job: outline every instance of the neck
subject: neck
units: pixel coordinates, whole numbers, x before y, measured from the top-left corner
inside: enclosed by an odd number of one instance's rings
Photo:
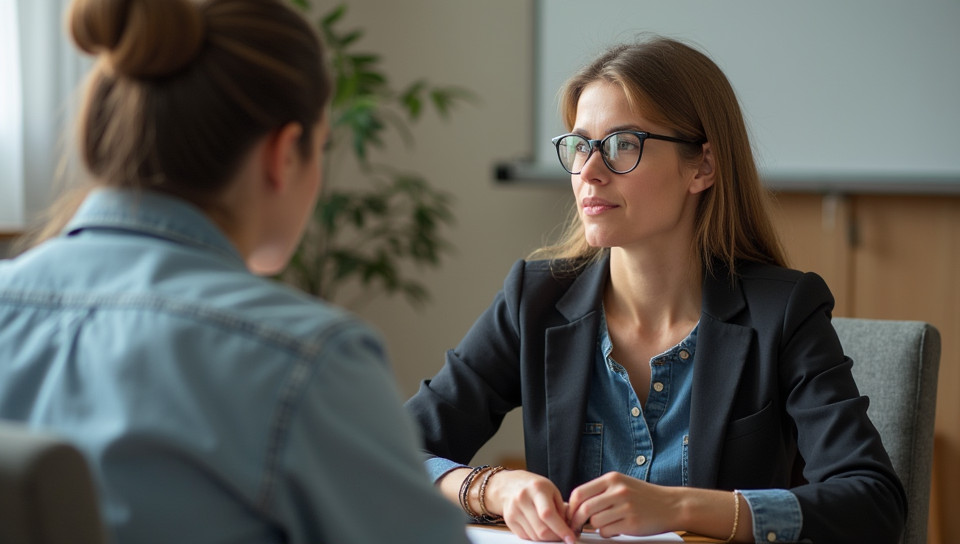
[[[612,248],[610,259],[610,280],[604,299],[606,311],[631,322],[638,327],[657,330],[691,326],[699,320],[701,304],[702,284],[702,267],[695,251],[664,251],[650,252],[630,251],[623,248]]]

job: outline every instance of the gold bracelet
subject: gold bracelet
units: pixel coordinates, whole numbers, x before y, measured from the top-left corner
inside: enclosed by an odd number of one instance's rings
[[[735,508],[733,526],[730,536],[723,542],[727,543],[732,542],[735,537],[738,530],[739,525],[740,509],[740,499],[739,501],[740,493],[738,490],[734,490],[733,494],[735,502]]]

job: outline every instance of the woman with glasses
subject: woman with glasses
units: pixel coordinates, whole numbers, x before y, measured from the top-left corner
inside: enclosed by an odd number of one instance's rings
[[[561,241],[514,265],[493,303],[448,357],[444,366],[407,404],[424,433],[428,469],[443,493],[479,521],[503,520],[524,539],[571,542],[585,525],[605,535],[689,531],[728,541],[897,542],[905,518],[905,495],[858,392],[830,319],[834,298],[819,275],[789,270],[771,223],[737,98],[722,71],[703,53],[671,39],[654,39],[612,48],[575,75],[564,87],[560,105],[569,133],[553,139],[561,165],[570,175],[577,208]],[[506,412],[522,405],[527,470],[467,466],[474,454],[497,430]]]

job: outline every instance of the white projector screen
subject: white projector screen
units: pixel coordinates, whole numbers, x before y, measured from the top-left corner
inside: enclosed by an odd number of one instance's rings
[[[900,193],[912,189],[960,192],[960,3],[955,0],[666,0],[537,0],[535,22],[534,161],[526,170],[535,177],[564,179],[549,138],[565,131],[557,112],[557,91],[569,75],[608,46],[650,33],[681,39],[705,51],[724,70],[739,96],[764,178],[771,185],[808,185],[813,188],[839,183],[874,187],[895,186]]]

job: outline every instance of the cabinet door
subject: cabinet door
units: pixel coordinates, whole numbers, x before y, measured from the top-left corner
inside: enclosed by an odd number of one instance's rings
[[[850,198],[839,195],[823,195],[812,193],[781,193],[776,196],[772,212],[775,224],[787,255],[788,266],[799,270],[816,272],[826,281],[836,300],[834,316],[851,316],[849,296],[849,285],[851,277],[851,259],[850,244],[852,232],[849,218],[851,206]]]
[[[855,197],[853,212],[859,238],[853,249],[853,264],[856,280],[851,284],[853,315],[870,318],[920,320],[932,323],[941,332],[942,348],[938,386],[934,479],[934,499],[931,504],[931,518],[940,522],[930,528],[931,537],[939,532],[943,542],[960,542],[960,517],[947,514],[960,512],[960,446],[960,313],[960,196],[921,196],[915,197],[871,195]]]

